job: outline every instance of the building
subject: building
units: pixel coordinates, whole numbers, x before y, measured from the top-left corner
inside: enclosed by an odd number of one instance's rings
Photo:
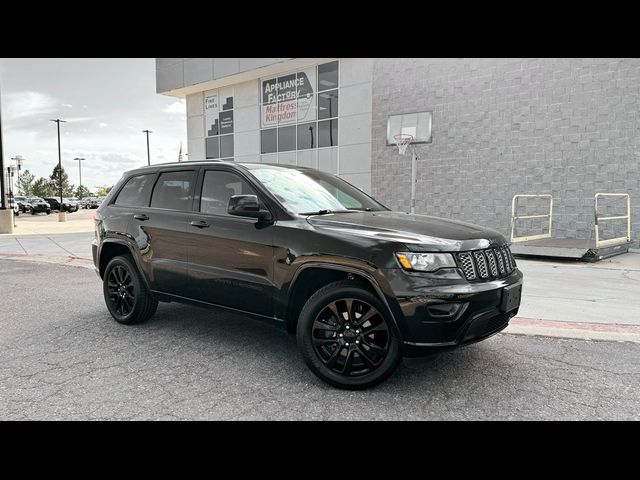
[[[465,59],[275,58],[160,58],[156,60],[157,92],[186,99],[189,160],[213,158],[306,165],[335,173],[372,195],[392,209],[410,210],[411,155],[400,156],[393,142],[393,133],[411,133],[419,142],[414,144],[417,160],[416,212],[453,218],[490,226],[506,235],[510,235],[512,198],[517,194],[551,194],[553,198],[553,237],[561,238],[594,239],[594,195],[599,192],[630,193],[632,238],[637,239],[640,225],[640,59]],[[523,198],[519,214],[542,214],[549,210],[546,198]],[[610,216],[624,215],[626,202],[620,196],[601,200],[599,210]],[[548,218],[535,218],[519,222],[517,234],[541,233],[548,223]],[[626,220],[601,222],[601,235],[616,236],[626,229]]]

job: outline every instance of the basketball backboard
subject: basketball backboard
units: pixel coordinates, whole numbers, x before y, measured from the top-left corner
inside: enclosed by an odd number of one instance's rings
[[[387,145],[395,145],[394,135],[402,134],[407,134],[413,136],[412,144],[421,143],[430,143],[432,140],[431,125],[432,127],[432,112],[414,112],[392,115],[388,116],[387,129],[387,136],[386,141]]]

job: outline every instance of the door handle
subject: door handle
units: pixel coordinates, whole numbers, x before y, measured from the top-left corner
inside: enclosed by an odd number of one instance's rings
[[[209,224],[204,221],[200,221],[191,221],[190,224],[191,225],[198,228],[204,228],[209,227]]]
[[[134,214],[134,219],[140,220],[141,221],[145,221],[149,219],[149,217],[145,214],[136,214],[135,216]]]

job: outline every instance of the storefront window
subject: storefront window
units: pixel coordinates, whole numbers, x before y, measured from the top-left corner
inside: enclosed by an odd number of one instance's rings
[[[329,63],[261,80],[261,154],[329,147],[338,145],[338,119],[339,79],[338,60]]]
[[[219,159],[233,160],[234,152],[234,136],[233,87],[227,87],[208,91],[204,95],[205,138],[206,159]]]

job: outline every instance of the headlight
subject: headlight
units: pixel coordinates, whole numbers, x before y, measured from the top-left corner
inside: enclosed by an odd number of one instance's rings
[[[454,268],[457,266],[452,255],[447,253],[411,253],[401,252],[396,254],[398,261],[405,270],[414,271],[433,272],[441,268]]]

